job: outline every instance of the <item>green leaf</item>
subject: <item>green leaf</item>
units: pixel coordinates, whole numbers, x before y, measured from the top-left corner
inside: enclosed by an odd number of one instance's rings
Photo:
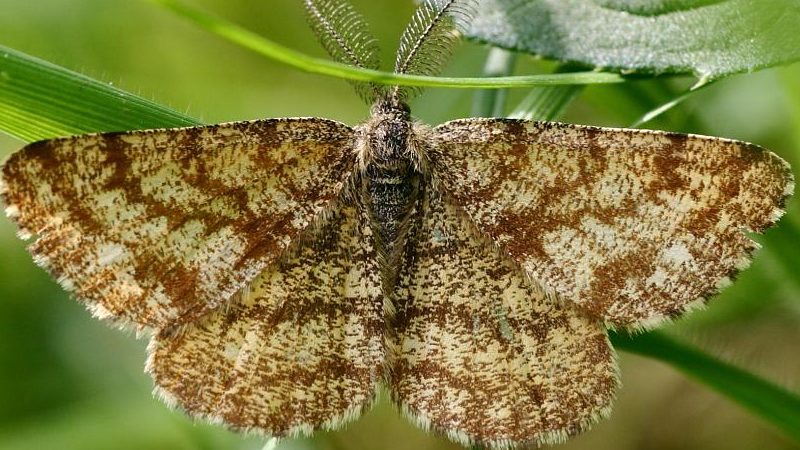
[[[312,57],[280,45],[266,38],[217,17],[201,12],[175,0],[149,0],[166,8],[229,41],[267,57],[304,71],[326,75],[349,80],[370,82],[393,85],[431,87],[500,89],[539,86],[583,84],[618,83],[625,79],[616,74],[597,72],[588,72],[483,78],[438,77],[397,74],[355,67],[327,60]]]
[[[79,134],[96,131],[113,131],[162,127],[176,127],[198,125],[198,121],[155,103],[79,74],[28,55],[0,46],[0,128],[3,132],[28,142],[60,136]]]
[[[713,79],[732,74],[753,71],[798,60],[800,55],[800,2],[791,0],[539,0],[483,0],[480,13],[466,32],[469,38],[566,62],[571,62],[631,73],[693,73],[701,79]]]
[[[611,334],[612,342],[617,348],[637,354],[657,359],[674,367],[692,378],[705,384],[720,393],[732,399],[749,410],[765,419],[796,440],[800,442],[800,396],[743,370],[712,357],[661,332],[652,332],[635,336],[623,334]]]
[[[472,117],[501,117],[504,113],[507,94],[507,90],[479,90],[474,93],[472,109]],[[516,59],[516,53],[497,48],[492,48],[487,57],[483,72],[486,77],[506,76],[513,72]]]

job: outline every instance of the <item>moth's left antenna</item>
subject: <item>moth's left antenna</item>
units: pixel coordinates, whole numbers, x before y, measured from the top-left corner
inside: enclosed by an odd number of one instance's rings
[[[303,0],[306,8],[309,24],[328,53],[335,61],[363,68],[378,70],[380,68],[379,49],[376,39],[372,36],[364,19],[349,3],[343,0]],[[373,83],[353,81],[354,86],[358,94],[368,103],[372,103],[378,98],[382,96],[385,88],[381,85]]]

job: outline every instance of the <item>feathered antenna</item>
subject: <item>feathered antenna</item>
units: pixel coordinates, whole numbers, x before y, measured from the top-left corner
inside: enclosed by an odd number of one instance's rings
[[[395,72],[401,74],[438,75],[452,55],[455,45],[460,39],[458,28],[463,29],[470,21],[475,14],[477,4],[477,0],[424,0],[418,9],[402,36],[396,59]],[[409,96],[418,93],[419,88],[405,88],[396,87],[392,94],[404,100]]]
[[[380,69],[379,51],[377,41],[370,32],[364,19],[350,4],[343,0],[304,0],[309,24],[328,53],[335,61],[368,69]],[[372,103],[383,94],[384,90],[383,86],[372,83],[358,82],[352,82],[358,94],[367,102]]]

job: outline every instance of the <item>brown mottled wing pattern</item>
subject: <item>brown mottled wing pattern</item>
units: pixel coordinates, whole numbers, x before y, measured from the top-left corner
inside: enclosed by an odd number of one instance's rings
[[[373,403],[376,385],[383,375],[384,353],[384,307],[371,233],[361,208],[341,204],[323,224],[304,234],[301,243],[278,263],[272,265],[255,279],[228,308],[214,312],[194,323],[164,330],[150,343],[148,369],[165,401],[178,405],[193,415],[225,423],[235,429],[260,431],[273,436],[284,436],[310,432],[321,427],[332,428],[359,415],[362,410]]]
[[[33,143],[11,156],[2,168],[0,192],[8,215],[17,221],[22,235],[37,234],[39,239],[29,248],[39,263],[101,317],[153,327],[192,320],[229,298],[275,259],[340,190],[353,165],[351,143],[353,131],[344,124],[320,119],[279,119],[190,128],[89,135]]]
[[[397,293],[390,381],[395,400],[405,413],[426,428],[431,427],[466,445],[475,444],[497,448],[508,448],[523,444],[538,444],[560,442],[584,429],[608,413],[618,381],[615,354],[599,321],[591,319],[547,297],[529,281],[510,258],[500,255],[451,202],[433,193],[427,193],[411,232],[415,238],[411,243]]]
[[[613,326],[648,327],[702,303],[749,261],[749,253],[757,246],[744,232],[760,232],[778,220],[784,199],[794,190],[789,166],[777,156],[752,144],[708,137],[637,130],[608,129],[553,123],[495,119],[467,119],[446,123],[434,129],[430,158],[444,188],[461,205],[474,223],[549,292],[578,305],[581,309]]]

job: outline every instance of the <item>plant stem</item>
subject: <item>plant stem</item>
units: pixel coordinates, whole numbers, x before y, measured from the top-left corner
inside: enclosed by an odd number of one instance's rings
[[[176,0],[148,0],[162,6],[193,22],[197,25],[243,47],[267,57],[304,71],[326,75],[349,80],[364,81],[392,85],[433,87],[497,89],[574,84],[620,83],[624,81],[623,77],[617,74],[601,72],[584,72],[505,77],[483,78],[436,77],[398,74],[355,67],[327,60],[312,57],[280,45],[257,34],[221,19],[191,8]]]

